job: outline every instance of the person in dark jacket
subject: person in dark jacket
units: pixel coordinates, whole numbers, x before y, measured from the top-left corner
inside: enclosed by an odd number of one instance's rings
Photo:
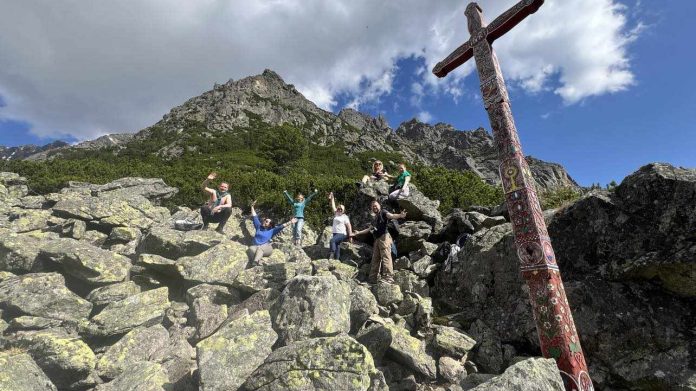
[[[371,202],[371,211],[374,217],[370,227],[360,231],[354,232],[353,236],[360,235],[364,233],[371,232],[374,238],[373,253],[368,282],[373,284],[381,280],[390,283],[394,283],[393,274],[392,251],[392,238],[388,231],[387,227],[389,220],[396,219],[402,219],[406,217],[405,210],[398,214],[392,214],[381,208],[381,206],[377,199]]]
[[[231,197],[229,193],[229,184],[226,182],[221,182],[217,189],[209,187],[209,183],[217,177],[217,173],[211,172],[202,184],[202,189],[209,197],[207,202],[200,210],[201,215],[203,222],[203,229],[207,229],[209,223],[219,223],[215,231],[222,234],[225,226],[228,220],[231,216]]]

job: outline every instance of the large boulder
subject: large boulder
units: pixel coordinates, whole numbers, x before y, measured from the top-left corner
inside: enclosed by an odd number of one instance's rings
[[[0,351],[0,390],[25,391],[57,391],[55,386],[28,354],[22,352]]]
[[[46,234],[39,234],[33,233],[23,234],[15,232],[9,229],[0,229],[0,270],[18,273],[38,272],[45,268],[38,256],[44,240],[47,240],[52,235]]]
[[[347,283],[338,280],[332,276],[298,276],[290,280],[272,309],[274,327],[278,332],[280,346],[294,342],[316,337],[332,336],[350,331],[350,310],[351,306],[350,289]]]
[[[102,285],[124,281],[127,277],[131,266],[130,260],[124,256],[96,247],[84,242],[65,238],[60,238],[44,242],[39,256],[47,259],[60,265],[64,273],[74,277],[90,285]]]
[[[85,385],[91,383],[90,376],[96,364],[96,357],[87,344],[77,337],[69,334],[61,328],[36,331],[22,331],[9,336],[11,346],[27,350],[37,364],[59,389],[69,389],[78,384]]]
[[[97,372],[101,377],[109,379],[115,378],[132,366],[137,363],[147,361],[157,361],[157,356],[161,354],[167,347],[170,343],[169,334],[163,326],[159,325],[149,327],[143,327],[135,328],[125,335],[117,342],[108,348],[105,353],[101,356],[96,366]]]
[[[411,336],[407,330],[396,325],[390,324],[384,326],[389,332],[389,337],[390,343],[386,354],[392,360],[409,368],[425,378],[433,380],[436,378],[437,370],[435,359],[426,350],[426,346],[425,342]]]
[[[23,209],[13,209],[9,216],[10,223],[9,227],[12,231],[20,233],[42,229],[47,226],[47,221],[51,216],[52,212],[49,210]]]
[[[9,314],[21,315],[23,314],[41,317],[76,321],[87,318],[92,310],[92,304],[78,296],[66,288],[64,277],[57,273],[35,273],[9,277],[0,281],[0,308],[4,310]]]
[[[208,283],[215,284],[232,285],[237,276],[246,266],[249,260],[246,252],[247,247],[237,242],[228,241],[211,248],[198,255],[190,257],[183,257],[177,260],[177,267],[184,280],[194,283]]]
[[[216,333],[197,344],[197,357],[200,380],[200,390],[209,391],[237,390],[244,382],[264,361],[271,352],[271,348],[276,341],[278,336],[273,329],[268,311],[259,311],[250,315],[245,314],[220,328]]]
[[[89,192],[93,196],[97,196],[102,195],[114,197],[129,197],[135,195],[141,196],[151,201],[156,204],[175,195],[179,189],[166,185],[162,179],[157,178],[124,177],[102,185],[70,181],[65,191],[73,191],[83,193]]]
[[[131,367],[109,383],[103,384],[96,387],[95,391],[165,391],[171,386],[166,369],[161,364],[150,362],[139,362]]]
[[[365,347],[353,339],[347,336],[337,336],[300,341],[278,349],[271,353],[260,367],[253,372],[240,389],[244,391],[274,391],[297,390],[317,391],[324,390],[386,391],[387,387],[382,374],[375,368],[373,359]]]
[[[269,288],[277,290],[282,290],[289,280],[298,275],[311,275],[312,271],[312,267],[311,263],[280,263],[257,266],[241,271],[233,283],[233,287],[239,291],[246,294],[252,294],[265,289]]]
[[[350,294],[351,304],[350,308],[351,330],[354,333],[363,326],[369,317],[379,312],[379,308],[375,297],[369,289],[362,285],[356,285],[352,290]]]
[[[135,194],[102,194],[96,197],[78,192],[66,192],[62,194],[53,194],[49,197],[57,203],[53,206],[53,214],[59,217],[80,219],[100,227],[103,231],[108,232],[114,227],[121,226],[145,229],[156,223],[166,221],[169,216],[169,212],[166,208],[155,206],[145,197]]]
[[[561,391],[565,390],[564,384],[554,360],[542,358],[531,358],[520,362],[506,369],[503,374],[481,384],[470,391],[496,391],[500,390],[513,391]]]
[[[225,236],[211,230],[180,231],[164,227],[158,226],[152,228],[142,239],[138,245],[137,252],[159,255],[171,259],[176,259],[186,256],[195,256],[223,242]]]
[[[168,298],[168,289],[164,287],[130,296],[120,301],[114,302],[105,307],[100,313],[91,318],[90,322],[85,331],[88,335],[95,336],[113,336],[123,334],[138,326],[150,326],[161,322],[165,311],[170,305]]]
[[[421,243],[431,235],[432,231],[432,227],[427,223],[420,221],[408,221],[400,225],[399,230],[399,237],[395,240],[397,248],[398,254],[407,254],[412,251],[418,250],[422,247]]]
[[[127,281],[119,283],[112,284],[95,289],[88,294],[87,299],[89,301],[95,306],[101,306],[125,299],[130,296],[140,293],[141,291],[140,287],[132,281]]]

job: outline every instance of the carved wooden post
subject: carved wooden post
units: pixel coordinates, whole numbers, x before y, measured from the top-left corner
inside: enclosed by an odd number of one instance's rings
[[[493,41],[511,29],[525,18],[538,10],[545,0],[522,0],[493,21],[490,25],[485,25],[480,7],[474,2],[467,6],[465,13],[471,38],[435,67],[432,72],[441,78],[474,56],[480,80],[482,96],[491,124],[500,163],[499,170],[505,194],[506,202],[513,228],[521,272],[529,288],[529,293],[543,356],[555,358],[567,390],[589,391],[594,390],[588,371],[553,250],[537,196],[533,178],[524,158],[510,107],[509,99],[500,67],[491,45]]]

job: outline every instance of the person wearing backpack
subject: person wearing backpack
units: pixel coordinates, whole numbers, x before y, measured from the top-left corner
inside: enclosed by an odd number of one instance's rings
[[[203,225],[202,229],[207,229],[210,222],[219,223],[215,231],[222,234],[225,226],[228,220],[231,216],[231,197],[229,193],[229,184],[226,182],[221,182],[217,189],[209,187],[209,182],[213,180],[217,177],[217,173],[211,172],[207,177],[202,184],[202,189],[209,197],[207,202],[200,210],[201,216],[203,221]]]
[[[354,232],[353,236],[360,235],[368,232],[372,233],[374,238],[373,251],[368,282],[374,284],[381,280],[388,283],[394,283],[393,274],[392,251],[392,245],[393,241],[388,229],[388,224],[389,220],[402,219],[406,217],[406,210],[398,214],[393,214],[381,208],[379,201],[375,199],[371,203],[371,211],[374,217],[370,227],[360,231]]]

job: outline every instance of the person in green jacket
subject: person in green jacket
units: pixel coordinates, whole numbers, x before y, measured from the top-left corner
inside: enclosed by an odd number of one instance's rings
[[[298,193],[294,201],[287,190],[283,192],[291,206],[292,205],[294,217],[298,220],[293,226],[293,242],[296,246],[300,246],[302,237],[302,228],[304,224],[304,211],[305,207],[318,192],[318,190],[314,188],[314,192],[305,199],[304,195],[302,193]]]

